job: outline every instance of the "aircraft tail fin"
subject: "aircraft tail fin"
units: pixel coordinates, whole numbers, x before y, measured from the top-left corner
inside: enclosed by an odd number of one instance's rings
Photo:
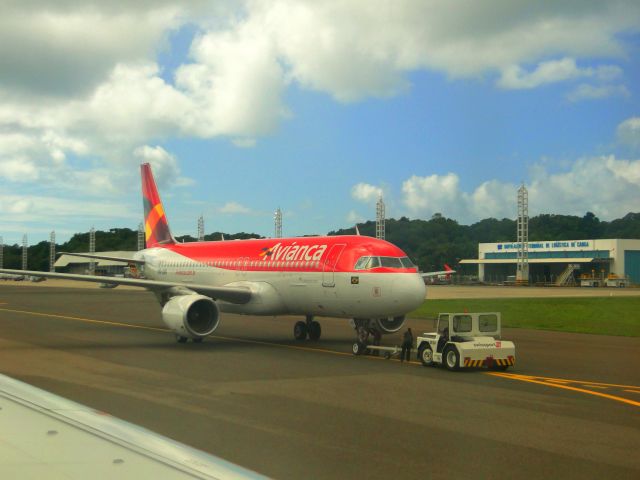
[[[445,263],[444,265],[445,271],[453,271],[453,270],[449,265]]]
[[[171,244],[176,242],[171,234],[168,223],[160,197],[158,193],[155,181],[152,173],[150,164],[146,163],[141,165],[142,189],[145,224],[145,233],[146,247],[149,248],[159,244]]]

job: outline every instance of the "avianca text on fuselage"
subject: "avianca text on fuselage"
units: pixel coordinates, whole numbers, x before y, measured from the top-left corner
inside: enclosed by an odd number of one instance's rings
[[[260,255],[264,261],[277,261],[281,260],[286,261],[311,261],[320,262],[324,254],[328,247],[326,244],[298,245],[294,242],[290,245],[285,246],[280,242],[263,251]]]

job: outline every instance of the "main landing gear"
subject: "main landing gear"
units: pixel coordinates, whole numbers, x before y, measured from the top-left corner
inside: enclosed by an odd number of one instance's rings
[[[176,341],[179,343],[187,343],[188,339],[188,337],[180,336],[181,335],[176,335]],[[193,338],[192,341],[194,343],[202,343],[203,339],[202,337],[195,337],[197,338]]]
[[[294,335],[295,339],[300,341],[304,340],[308,337],[310,340],[315,341],[319,340],[321,336],[321,328],[320,323],[314,320],[312,315],[307,315],[305,321],[299,321],[295,324],[294,329]]]

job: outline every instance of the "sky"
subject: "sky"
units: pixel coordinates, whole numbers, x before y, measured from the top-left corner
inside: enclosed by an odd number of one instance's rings
[[[388,218],[430,219],[436,212],[468,225],[485,218],[515,218],[517,189],[523,183],[529,191],[529,215],[544,213],[583,215],[589,211],[606,221],[640,210],[640,1],[554,1],[280,0],[263,1],[125,0],[0,0],[0,216],[0,235],[5,244],[20,244],[25,233],[30,244],[46,240],[54,230],[58,244],[88,229],[136,228],[142,220],[139,165],[146,161],[152,165],[173,234],[196,236],[198,216],[203,215],[207,232],[274,234],[274,210],[283,210],[283,235],[322,234],[375,218],[375,203],[382,195]]]

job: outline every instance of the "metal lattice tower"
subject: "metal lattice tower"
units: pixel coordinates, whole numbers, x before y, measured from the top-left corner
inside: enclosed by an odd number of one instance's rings
[[[4,237],[0,236],[0,268],[4,268],[3,259],[4,247],[3,238]]]
[[[202,215],[198,218],[198,241],[202,242],[203,241],[204,241],[205,234],[204,219]]]
[[[282,238],[282,213],[280,208],[278,208],[275,212],[274,216],[275,226],[275,238]]]
[[[142,222],[140,222],[138,227],[137,244],[137,250],[139,251],[144,249],[145,247],[145,234],[144,227]]]
[[[50,235],[50,272],[55,272],[55,253],[56,249],[55,238],[55,231],[52,231]]]
[[[381,239],[385,239],[385,205],[381,195],[376,204],[376,238]]]
[[[518,244],[517,259],[516,282],[519,284],[527,284],[529,280],[528,244],[528,228],[529,224],[528,207],[528,192],[523,183],[518,190],[518,207],[517,230],[517,240]]]
[[[95,229],[93,226],[90,231],[89,242],[89,253],[91,254],[95,254]],[[94,276],[95,272],[95,261],[91,261],[89,265],[89,274]]]
[[[22,254],[22,270],[27,270],[28,264],[28,246],[27,235],[25,234],[23,235]]]

